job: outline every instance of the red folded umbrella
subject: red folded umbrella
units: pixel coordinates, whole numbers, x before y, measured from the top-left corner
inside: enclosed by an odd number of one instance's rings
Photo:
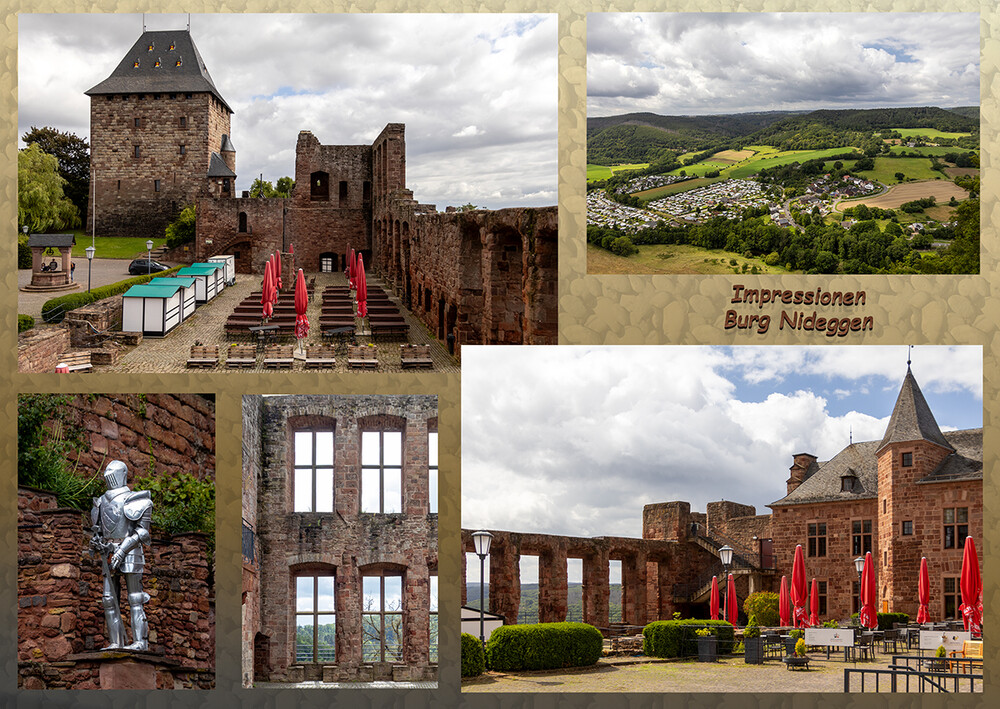
[[[280,251],[276,251],[274,255],[276,269],[275,271],[276,287],[279,292],[283,287],[283,283],[281,275],[281,262]]]
[[[916,622],[922,624],[930,621],[929,607],[930,593],[930,587],[929,576],[926,557],[922,557],[921,560],[918,584],[919,607],[916,619]]]
[[[300,341],[306,338],[309,330],[309,322],[306,315],[306,311],[308,304],[308,295],[303,270],[299,268],[296,280],[294,300],[296,315],[295,334],[296,338]]]
[[[782,627],[786,627],[790,625],[789,598],[789,593],[787,576],[782,576],[781,580],[779,598],[779,622]]]
[[[262,293],[261,298],[263,318],[266,319],[270,318],[273,312],[271,292],[271,269],[272,267],[270,259],[265,263],[265,270],[262,283]]]
[[[814,578],[811,583],[810,609],[809,624],[811,627],[815,627],[819,625],[818,613],[819,605],[819,601],[817,580]]]
[[[962,612],[965,629],[976,635],[980,635],[982,631],[982,581],[978,563],[978,557],[972,536],[966,536],[960,584],[963,605]]]
[[[804,562],[804,557],[801,545],[797,545],[795,549],[791,585],[791,597],[793,605],[793,623],[796,628],[805,626],[807,622],[805,605],[807,600],[806,577]]]
[[[357,277],[358,287],[357,291],[358,311],[358,317],[364,318],[368,315],[367,304],[367,285],[363,259],[360,253],[358,255],[358,272]]]
[[[738,615],[738,600],[736,594],[734,577],[729,573],[727,583],[727,588],[726,607],[727,619],[734,627],[737,623]]]
[[[878,625],[876,607],[876,583],[874,565],[872,559],[871,552],[866,552],[861,582],[861,599],[862,605],[859,614],[859,621],[861,626],[874,630]]]
[[[352,247],[347,255],[347,262],[346,271],[349,287],[353,290],[355,287],[354,281],[355,259],[355,253]]]
[[[712,580],[710,602],[710,616],[712,620],[719,620],[720,598],[717,577],[713,576]]]

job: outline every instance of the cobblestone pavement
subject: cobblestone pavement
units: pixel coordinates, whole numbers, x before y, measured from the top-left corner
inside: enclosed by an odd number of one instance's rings
[[[332,683],[314,681],[310,682],[292,683],[260,682],[254,683],[254,689],[322,689],[326,690],[337,689],[359,689],[363,690],[372,689],[388,689],[393,690],[416,689],[437,689],[439,683],[431,681],[419,681],[401,682],[385,681],[363,682],[346,682]]]
[[[754,693],[795,692],[844,692],[844,669],[885,669],[891,661],[889,656],[879,655],[874,662],[851,663],[836,659],[827,660],[820,656],[813,656],[808,670],[787,670],[782,662],[773,660],[761,665],[747,665],[742,658],[729,658],[713,663],[702,663],[690,661],[651,661],[643,657],[623,661],[616,658],[602,658],[595,667],[571,671],[500,673],[488,672],[481,678],[462,680],[462,692],[490,693],[511,692],[539,693],[543,692],[644,693],[701,693],[724,692]],[[860,680],[853,674],[852,692],[860,691]],[[872,675],[865,679],[866,690],[873,691]],[[888,693],[887,678],[880,679],[880,688]],[[967,681],[959,690],[968,693],[969,686]],[[910,691],[918,691],[916,683],[911,683]],[[977,692],[982,692],[982,681],[977,684]],[[898,692],[906,691],[902,685],[898,685]]]
[[[230,343],[247,343],[252,341],[227,335],[224,329],[225,321],[236,305],[260,285],[260,275],[237,274],[235,285],[227,288],[210,302],[200,305],[186,321],[162,338],[145,338],[138,346],[128,348],[115,365],[95,366],[94,372],[158,373],[203,371],[214,372],[266,372],[261,363],[263,359],[259,351],[257,364],[251,369],[229,369],[224,364]],[[429,344],[435,372],[459,372],[458,362],[432,334],[424,324],[402,306],[387,288],[391,299],[399,308],[410,328],[408,343]],[[310,325],[309,336],[301,342],[303,347],[323,343],[319,322],[322,290],[329,285],[347,285],[344,273],[318,273],[316,277],[315,295],[307,310]],[[212,369],[190,370],[185,367],[195,340],[206,345],[220,345],[220,364]],[[375,372],[401,372],[399,340],[374,342],[379,364]],[[312,371],[355,372],[347,367],[346,349],[336,354],[336,367]],[[371,337],[361,333],[362,320],[356,319],[358,343],[365,344],[372,342]],[[292,371],[304,371],[304,354],[293,363]],[[378,279],[370,276],[369,283],[382,285]],[[295,344],[295,339],[285,339],[285,344]]]

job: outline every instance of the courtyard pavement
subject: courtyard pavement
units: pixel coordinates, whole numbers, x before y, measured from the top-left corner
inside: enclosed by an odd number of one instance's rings
[[[308,689],[337,690],[344,689],[367,690],[374,689],[379,690],[386,689],[393,690],[426,689],[432,690],[437,689],[439,683],[432,681],[420,681],[400,682],[386,681],[364,682],[345,682],[335,683],[312,681],[296,683],[258,682],[252,686],[256,689]]]
[[[261,364],[263,357],[259,356],[256,366],[251,369],[229,369],[224,364],[230,343],[249,343],[250,341],[225,334],[224,324],[234,307],[260,285],[260,275],[237,274],[235,285],[227,288],[210,302],[200,305],[190,318],[162,338],[146,338],[136,347],[127,347],[115,365],[95,365],[92,371],[127,373],[166,373],[199,371],[218,372],[255,372],[268,371]],[[408,343],[429,344],[435,372],[460,372],[457,361],[417,317],[405,309],[387,288],[391,299],[399,308],[410,328]],[[316,275],[315,294],[306,311],[310,324],[309,336],[302,342],[303,346],[323,343],[319,322],[322,290],[329,285],[347,285],[344,273],[320,273]],[[185,366],[195,340],[204,345],[219,345],[221,364],[211,369],[190,370]],[[377,372],[401,372],[400,340],[375,341],[378,363]],[[321,371],[344,373],[350,371],[345,351],[336,355],[336,366]],[[304,360],[297,358],[291,371],[304,371]],[[366,344],[372,340],[369,336],[358,334],[359,343]],[[370,277],[369,283],[383,285],[376,277]],[[356,320],[358,333],[362,333],[362,320]],[[295,344],[295,339],[283,339],[283,344]]]
[[[462,679],[462,693],[499,693],[503,692],[532,693],[733,693],[780,693],[827,692],[844,693],[844,669],[886,669],[891,662],[891,655],[878,655],[874,661],[854,663],[836,659],[827,660],[819,653],[810,653],[811,660],[809,670],[788,670],[780,660],[770,660],[762,665],[746,665],[742,657],[726,658],[713,663],[686,661],[651,660],[645,657],[604,657],[593,667],[571,670],[507,673],[489,672],[478,678]],[[860,681],[855,674],[852,679],[852,692],[859,691]],[[865,681],[868,691],[873,691],[873,679],[870,675]],[[880,687],[887,687],[888,680],[882,677]],[[910,691],[918,691],[916,683],[912,681]],[[960,691],[969,692],[967,681]],[[982,692],[981,680],[976,691]],[[899,692],[905,691],[901,682]]]

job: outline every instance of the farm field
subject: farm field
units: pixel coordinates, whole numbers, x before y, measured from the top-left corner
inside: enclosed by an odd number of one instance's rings
[[[941,177],[941,173],[931,170],[931,159],[913,158],[890,158],[878,157],[874,160],[875,165],[874,170],[858,172],[858,175],[887,184],[895,184],[899,181],[894,177],[897,172],[903,173],[907,178],[919,180],[933,180]]]
[[[709,158],[714,161],[733,164],[749,158],[754,155],[754,150],[745,149],[740,151],[730,150],[720,151]]]
[[[688,191],[714,183],[724,178],[698,178],[635,193],[633,195],[644,201],[651,201],[663,197]]]
[[[946,132],[931,128],[893,128],[889,130],[898,132],[905,138],[916,136],[926,136],[932,138],[947,138],[956,139],[962,137],[971,135],[971,133],[964,133]]]
[[[944,172],[948,176],[953,178],[962,175],[974,175],[979,174],[979,168],[962,168],[953,167],[949,168],[945,168]]]
[[[941,157],[949,153],[968,152],[966,150],[953,147],[939,147],[935,146],[917,147],[897,146],[890,147],[890,153],[896,155],[903,153],[914,154],[914,153],[927,156]]]
[[[688,245],[640,245],[638,254],[627,258],[618,256],[588,243],[588,273],[595,274],[682,274],[703,275],[743,273],[744,263],[748,274],[753,266],[757,267],[758,273],[777,274],[793,273],[782,267],[767,266],[762,259],[750,258],[720,250],[710,250]],[[737,265],[731,265],[729,260],[735,260]]]
[[[587,181],[604,180],[610,178],[614,173],[623,171],[643,169],[649,166],[648,162],[643,164],[627,164],[611,166],[607,166],[587,164]]]
[[[841,202],[839,207],[844,208],[864,204],[870,207],[890,208],[894,209],[906,202],[927,197],[934,196],[938,203],[947,203],[953,195],[958,200],[967,199],[969,192],[949,181],[943,180],[925,180],[927,181],[905,183],[894,186],[886,193],[870,199],[846,200]]]
[[[770,168],[795,162],[803,162],[808,160],[824,158],[845,153],[852,149],[847,147],[817,150],[773,152],[769,154],[762,152],[753,157],[761,159],[753,159],[733,167],[725,173],[725,177],[736,178],[745,178],[757,173],[762,169]]]

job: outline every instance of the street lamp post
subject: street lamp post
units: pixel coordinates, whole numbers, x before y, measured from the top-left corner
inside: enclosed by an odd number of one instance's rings
[[[147,275],[151,275],[151,250],[153,246],[153,241],[148,239],[146,243],[147,249]]]
[[[861,586],[862,576],[865,560],[863,556],[859,556],[853,562],[858,575],[858,584],[859,588],[858,593],[858,603],[859,625],[860,623],[860,613],[862,605],[861,598],[862,590]]]
[[[480,638],[484,651],[486,647],[484,624],[485,619],[484,596],[484,579],[485,559],[489,553],[493,535],[486,531],[476,531],[472,535],[475,551],[480,560]]]
[[[724,574],[723,576],[726,581],[726,590],[724,606],[724,620],[728,621],[728,568],[731,563],[733,554],[733,549],[727,545],[725,545],[718,550],[720,560],[724,568]]]
[[[91,289],[91,274],[92,270],[91,268],[96,249],[93,245],[86,247],[85,251],[88,262],[88,294]]]

